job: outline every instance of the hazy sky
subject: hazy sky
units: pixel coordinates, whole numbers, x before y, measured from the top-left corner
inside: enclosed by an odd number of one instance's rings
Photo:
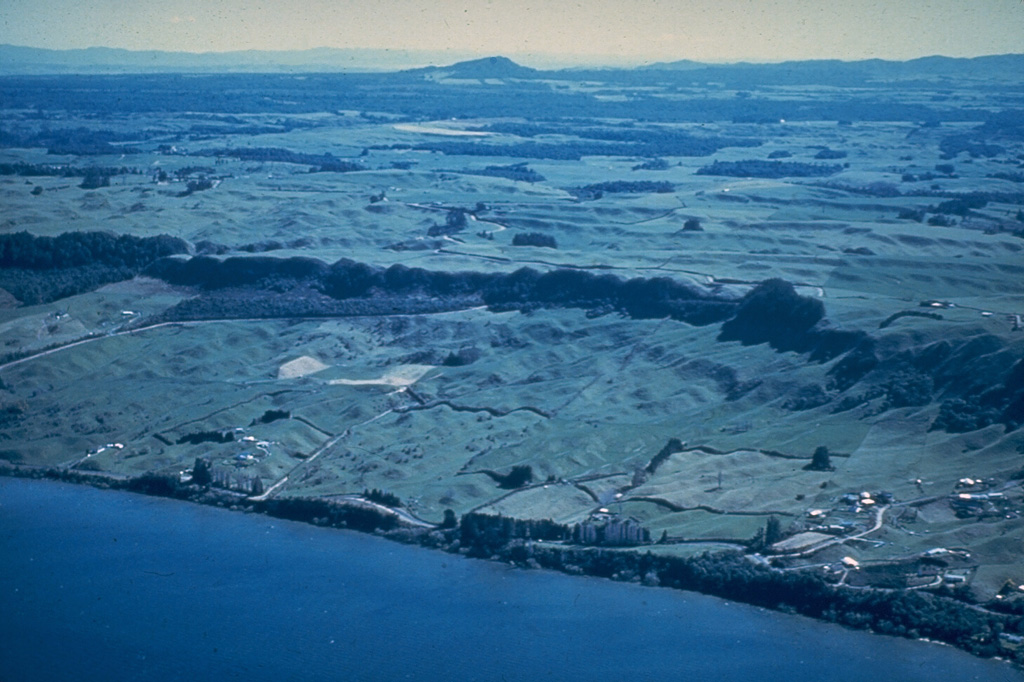
[[[808,58],[860,59],[873,57],[903,59],[928,55],[971,56],[1024,51],[1024,2],[1017,0],[312,0],[1,0],[0,5],[0,43],[60,49],[97,46],[201,52],[252,49],[300,49],[320,47],[471,51],[486,55],[572,54],[587,61],[610,61],[608,57],[636,61],[691,59],[703,61],[773,61]]]

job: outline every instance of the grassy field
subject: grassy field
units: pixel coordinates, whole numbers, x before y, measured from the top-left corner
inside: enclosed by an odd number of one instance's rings
[[[0,349],[21,358],[0,367],[5,415],[0,427],[0,457],[14,463],[128,474],[186,471],[205,456],[241,489],[256,476],[278,496],[336,496],[375,487],[398,495],[413,514],[440,523],[445,508],[576,523],[602,507],[641,520],[653,534],[688,543],[659,546],[659,551],[684,553],[746,542],[774,515],[790,533],[809,528],[808,511],[817,508],[850,528],[869,528],[871,511],[850,511],[844,494],[890,492],[895,504],[870,542],[849,542],[840,552],[868,562],[953,546],[971,551],[973,588],[989,597],[1008,580],[1024,582],[1022,495],[1014,475],[1021,469],[1024,433],[998,424],[960,434],[930,428],[954,385],[937,388],[920,405],[886,406],[884,374],[844,389],[827,388],[838,358],[819,363],[800,353],[718,340],[719,325],[696,327],[667,319],[643,320],[572,309],[499,312],[477,309],[428,315],[184,322],[148,327],[145,321],[197,292],[141,277],[49,303],[25,306],[10,299],[0,313]],[[108,187],[82,190],[79,177],[0,176],[3,231],[55,236],[67,231],[101,230],[140,236],[171,234],[199,249],[205,240],[229,255],[305,256],[450,271],[510,272],[526,265],[543,271],[565,265],[628,277],[666,276],[726,297],[740,297],[759,281],[778,277],[793,283],[800,294],[823,302],[830,328],[868,332],[885,358],[974,340],[986,347],[963,362],[993,376],[1024,356],[1024,337],[1011,329],[1024,299],[1019,182],[989,176],[1017,167],[1024,142],[1001,140],[1002,154],[943,159],[942,138],[973,131],[983,118],[928,127],[909,120],[668,123],[601,119],[610,130],[655,130],[759,140],[757,147],[724,147],[710,156],[664,156],[665,170],[635,170],[642,157],[584,155],[580,160],[445,153],[409,148],[437,141],[509,146],[527,141],[511,133],[468,134],[517,118],[393,119],[338,111],[291,116],[305,125],[275,132],[237,133],[235,124],[190,137],[191,119],[173,114],[99,118],[68,112],[62,124],[163,130],[117,155],[48,155],[41,147],[0,148],[0,162],[134,168],[139,172],[112,176]],[[723,177],[695,173],[713,161],[765,160],[782,151],[787,162],[843,164],[829,177]],[[279,148],[359,162],[364,171],[310,173],[309,164],[206,155],[224,149]],[[985,479],[1008,500],[996,516],[957,518],[948,501],[964,477]],[[998,198],[943,227],[898,217],[903,210],[933,212],[945,194],[985,191]],[[614,192],[580,200],[573,189],[617,181],[671,182],[671,193]],[[522,163],[545,178],[531,183],[470,172]],[[529,465],[534,481],[519,490],[502,489],[491,475]],[[473,212],[464,229],[449,235],[428,235],[455,208]],[[527,231],[554,237],[558,248],[512,245],[513,236]],[[976,89],[960,93],[977,107],[998,108],[1000,93]],[[233,116],[248,126],[270,125],[286,116],[253,111]],[[569,127],[529,140],[557,145],[580,142]],[[832,452],[832,471],[805,470],[819,445]],[[652,472],[644,469],[672,437],[685,444]],[[757,92],[768,101],[812,99],[813,90]],[[213,177],[213,187],[183,196],[188,180]],[[22,110],[4,113],[26,131],[37,124]],[[231,434],[226,442],[189,442],[189,435]],[[446,357],[475,348],[469,364],[445,364]],[[907,103],[928,102],[932,90],[901,93]],[[815,159],[824,148],[846,152],[837,162]],[[288,417],[263,423],[268,411],[283,411]],[[851,409],[836,409],[843,399],[860,396]],[[892,316],[906,311],[935,313],[934,317]],[[588,92],[588,85],[570,82],[568,92]],[[702,230],[683,229],[694,218]]]

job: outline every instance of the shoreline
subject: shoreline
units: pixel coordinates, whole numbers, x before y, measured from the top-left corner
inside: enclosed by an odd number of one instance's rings
[[[350,497],[339,499],[311,498],[255,499],[246,495],[190,484],[173,484],[173,478],[150,474],[132,477],[100,472],[81,472],[0,462],[0,476],[73,483],[173,499],[322,526],[363,532],[394,541],[463,556],[510,564],[521,569],[540,569],[694,592],[775,611],[843,625],[850,629],[946,645],[978,657],[1003,661],[1024,671],[1024,651],[1006,645],[1000,635],[1005,625],[1018,621],[1018,617],[988,611],[979,605],[921,592],[845,588],[825,583],[815,576],[783,572],[736,550],[685,558],[657,556],[643,550],[644,544],[631,548],[571,545],[543,540],[545,526],[528,521],[469,513],[447,527],[411,525],[396,509]]]

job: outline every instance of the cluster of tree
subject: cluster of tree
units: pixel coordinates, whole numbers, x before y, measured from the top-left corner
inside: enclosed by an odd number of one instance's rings
[[[297,318],[435,314],[464,309],[482,304],[479,297],[448,296],[441,298],[407,294],[394,295],[384,294],[340,300],[329,297],[303,283],[289,280],[267,282],[267,289],[248,287],[228,287],[207,291],[201,295],[188,298],[151,319],[154,323],[192,320],[237,319],[288,319]]]
[[[882,409],[888,409],[926,405],[930,403],[934,389],[934,381],[929,374],[916,369],[901,369],[890,376],[883,386],[885,398]]]
[[[86,190],[92,190],[110,186],[110,176],[104,174],[100,172],[91,169],[85,175],[82,180],[79,187]]]
[[[0,163],[0,176],[43,177],[84,177],[90,175],[96,175],[109,177],[118,175],[137,174],[141,172],[136,168],[122,167],[85,167],[62,164],[33,164],[21,162],[13,163]]]
[[[829,147],[818,151],[814,156],[815,159],[824,160],[832,160],[845,158],[849,155],[846,151],[829,149]]]
[[[459,525],[461,546],[468,549],[471,556],[488,556],[517,539],[552,541],[561,541],[570,538],[572,533],[571,527],[548,520],[526,520],[498,515],[492,515],[476,512],[471,512],[462,516]]]
[[[967,133],[944,137],[938,145],[944,159],[952,159],[961,153],[966,152],[973,158],[989,158],[997,156],[1005,152],[1005,147],[987,142],[984,137],[975,133]]]
[[[214,187],[213,181],[207,178],[203,178],[199,179],[189,180],[185,189],[177,193],[177,197],[182,198],[187,197],[197,192],[208,190]]]
[[[984,194],[978,193],[966,194],[944,201],[929,209],[933,213],[945,215],[954,215],[965,217],[970,214],[971,210],[984,208],[988,202],[988,198]]]
[[[290,163],[311,166],[313,172],[348,172],[365,170],[365,167],[360,164],[333,156],[331,153],[317,154],[302,153],[280,148],[253,147],[251,148],[228,148],[212,149],[194,152],[193,156],[231,157],[244,161]]]
[[[134,268],[141,268],[161,258],[187,252],[188,246],[183,240],[167,235],[141,238],[129,235],[116,235],[105,232],[67,232],[55,237],[35,236],[26,231],[14,233],[0,234],[0,268],[23,268],[44,270],[96,264]]]
[[[518,489],[530,483],[533,479],[533,474],[532,467],[528,465],[514,465],[510,471],[504,474],[489,470],[482,472],[497,482],[499,487],[505,489]]]
[[[98,129],[81,126],[74,128],[62,128],[52,129],[44,125],[40,130],[34,132],[21,130],[0,130],[0,147],[46,147],[49,154],[90,155],[137,153],[137,148],[114,144],[147,136],[141,131],[116,131],[108,129]]]
[[[493,281],[483,293],[484,302],[496,309],[528,309],[532,307],[567,307],[614,310],[635,319],[646,319],[666,317],[697,325],[709,324],[722,321],[732,315],[736,308],[736,303],[730,300],[716,299],[691,286],[663,277],[624,280],[613,275],[596,275],[585,270],[569,269],[554,270],[543,274],[528,268],[523,268]]]
[[[646,474],[654,474],[658,468],[674,454],[684,451],[683,443],[678,438],[671,438],[666,444],[648,463],[645,468]]]
[[[911,220],[919,223],[924,221],[926,214],[925,210],[909,208],[899,209],[897,216],[898,219],[907,220]]]
[[[362,494],[362,497],[372,502],[392,508],[400,508],[403,506],[400,498],[395,494],[374,488],[372,489],[365,489]]]
[[[271,516],[285,519],[352,529],[364,532],[373,532],[379,530],[391,530],[397,527],[398,521],[394,515],[365,506],[360,506],[337,501],[318,498],[279,498],[275,497],[255,504],[257,509]]]
[[[747,543],[748,550],[754,552],[763,552],[771,549],[771,546],[783,539],[785,536],[781,523],[776,516],[770,516],[763,527],[759,528],[755,534]]]
[[[996,406],[982,404],[980,397],[975,395],[964,398],[953,398],[945,400],[940,404],[939,412],[929,430],[940,430],[949,433],[964,433],[984,428],[998,422],[1000,417],[1000,411]]]
[[[151,263],[163,257],[187,252],[187,244],[180,239],[164,235],[143,238],[97,232],[68,232],[55,237],[37,237],[25,231],[0,235],[0,285],[24,304],[38,304],[93,290],[107,283],[129,279]]]
[[[214,289],[230,287],[249,287],[262,288],[279,279],[316,281],[327,276],[329,267],[320,260],[298,257],[285,259],[259,256],[253,257],[234,257],[221,260],[206,256],[198,256],[186,260],[166,259],[153,263],[145,273],[177,285],[197,286],[207,289]]]
[[[629,181],[621,180],[596,183],[574,188],[568,190],[572,195],[582,199],[593,199],[600,198],[605,193],[670,193],[674,191],[675,187],[672,183],[663,181]]]
[[[442,360],[442,365],[452,367],[465,366],[477,361],[482,357],[481,351],[474,346],[467,346],[451,352]]]
[[[435,224],[428,229],[428,236],[435,237],[455,234],[465,229],[468,224],[467,213],[464,209],[454,208],[449,210],[446,216],[445,224]]]
[[[943,398],[938,415],[930,429],[954,432],[967,432],[998,423],[1010,430],[1018,428],[1024,421],[1024,361],[994,335],[981,335],[961,341],[940,341],[912,351],[903,351],[882,359],[876,355],[876,342],[867,336],[829,371],[830,389],[843,392],[861,380],[868,380],[869,388],[859,396],[849,396],[837,407],[837,411],[878,399],[878,410],[928,405],[937,395]]]
[[[791,284],[781,279],[769,279],[751,289],[742,299],[734,317],[723,324],[718,341],[741,341],[745,346],[766,343],[779,351],[806,350],[808,333],[824,316],[824,306],[820,300],[799,296]]]
[[[535,232],[529,232],[527,233],[518,233],[513,236],[512,243],[513,246],[532,246],[552,248],[558,248],[557,241],[553,236]]]
[[[931,226],[942,227],[954,227],[958,222],[953,218],[945,215],[938,214],[928,217],[927,224]]]
[[[206,240],[200,240],[194,244],[195,253],[202,255],[223,255],[234,249],[248,253],[262,253],[286,249],[300,249],[310,246],[314,241],[308,237],[301,237],[287,242],[271,239],[247,243],[234,247]]]
[[[542,175],[529,167],[527,162],[500,166],[496,165],[488,166],[482,169],[474,169],[466,168],[459,171],[452,171],[467,175],[471,175],[503,178],[515,181],[531,183],[543,182],[547,179]]]
[[[783,403],[782,408],[793,411],[803,411],[816,408],[831,402],[832,398],[826,390],[821,386],[817,384],[813,384],[802,387],[798,390]]]
[[[953,387],[960,387],[959,396],[949,398],[941,404],[939,414],[931,428],[954,432],[964,432],[983,428],[995,423],[1001,423],[1010,431],[1024,425],[1024,359],[1019,360],[1001,377],[992,371],[984,372],[981,367],[983,361],[973,357],[974,362],[967,362],[960,372],[949,371],[938,373],[948,391]],[[955,353],[950,356],[951,362],[955,362],[954,358],[964,360],[963,354]]]
[[[695,174],[717,176],[740,177],[777,178],[790,177],[823,177],[833,175],[841,171],[843,166],[836,165],[748,159],[737,161],[716,161],[697,170]]]
[[[692,324],[708,324],[724,320],[734,312],[737,304],[733,300],[718,299],[690,285],[662,277],[624,280],[613,275],[596,275],[580,269],[561,269],[543,273],[526,267],[510,273],[454,272],[433,271],[396,264],[384,269],[343,259],[329,266],[318,260],[307,258],[276,259],[269,257],[230,258],[222,260],[201,256],[189,260],[165,259],[147,269],[147,274],[177,285],[197,286],[210,290],[229,288],[242,288],[257,306],[254,290],[280,290],[292,283],[340,301],[351,299],[388,301],[414,298],[419,302],[426,295],[443,307],[446,300],[477,301],[502,310],[542,307],[608,308],[638,319],[669,317]],[[194,307],[203,303],[201,297],[187,302]],[[273,303],[269,295],[262,303]]]
[[[23,416],[28,410],[28,405],[24,400],[5,396],[0,397],[0,428],[10,427],[19,422]]]
[[[152,496],[182,499],[189,499],[194,491],[180,483],[180,478],[177,474],[150,472],[130,479],[124,487],[129,491]]]
[[[0,267],[0,286],[24,305],[36,305],[54,301],[94,290],[109,283],[131,279],[138,272],[133,268],[98,265],[96,266],[76,266],[49,270]]]
[[[655,171],[667,171],[670,167],[669,163],[664,158],[654,158],[633,166],[631,170],[636,171],[642,170]]]
[[[252,425],[263,424],[269,424],[276,421],[290,419],[291,417],[291,412],[287,410],[282,410],[268,409],[258,418],[253,420]]]
[[[202,431],[183,435],[177,439],[177,444],[225,443],[233,442],[235,439],[233,430],[225,431]]]
[[[818,323],[824,319],[824,305],[817,299],[799,296],[791,284],[780,279],[770,279],[762,282],[749,291],[739,302],[739,307],[734,316],[724,322],[718,337],[718,341],[739,341],[746,346],[766,343],[779,352],[792,351],[809,354],[810,361],[825,362],[848,353],[868,337],[864,332],[832,329]]]

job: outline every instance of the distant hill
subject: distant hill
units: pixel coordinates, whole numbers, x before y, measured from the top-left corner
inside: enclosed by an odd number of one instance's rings
[[[1018,84],[1024,71],[1024,54],[995,55],[974,58],[926,57],[902,62],[877,59],[857,61],[815,60],[774,63],[707,64],[688,60],[662,62],[635,68],[579,68],[548,71],[523,66],[502,55],[451,62],[470,55],[462,53],[397,50],[320,48],[297,51],[243,51],[196,53],[128,50],[102,47],[67,50],[53,50],[0,44],[0,75],[135,73],[223,73],[227,72],[272,73],[355,72],[363,71],[394,72],[398,78],[459,79],[535,79],[557,77],[571,80],[592,79],[641,85],[670,79],[697,83],[718,82],[741,88],[767,84],[793,85],[814,84],[853,86],[869,83],[922,80],[993,80]]]
[[[855,61],[825,60],[792,61],[779,63],[702,64],[688,60],[654,64],[642,67],[637,71],[674,71],[699,72],[713,79],[721,76],[724,80],[748,79],[755,81],[766,78],[776,82],[829,82],[838,81],[850,84],[858,82],[904,80],[933,80],[945,78],[1012,81],[1019,82],[1024,72],[1024,53],[966,58],[933,56],[904,61],[891,61],[876,59]]]
[[[463,79],[505,79],[510,78],[529,79],[538,77],[542,72],[532,68],[522,66],[505,57],[499,56],[493,56],[484,58],[460,62],[444,67],[429,67],[410,71],[430,76]]]

